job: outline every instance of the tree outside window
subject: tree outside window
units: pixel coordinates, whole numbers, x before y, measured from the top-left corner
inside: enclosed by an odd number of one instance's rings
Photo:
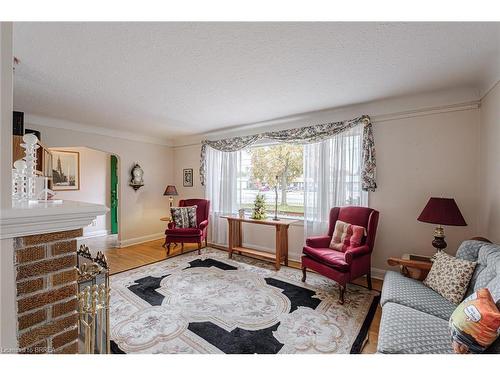
[[[257,193],[263,194],[266,199],[267,209],[270,213],[274,211],[275,187],[279,188],[278,200],[280,215],[285,216],[303,217],[303,208],[304,200],[303,159],[303,145],[277,144],[265,146],[257,146],[242,151],[240,157],[239,179],[240,197],[240,206],[244,208],[250,208]]]

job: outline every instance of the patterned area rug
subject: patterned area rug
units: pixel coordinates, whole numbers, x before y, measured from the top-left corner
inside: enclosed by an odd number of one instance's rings
[[[344,305],[338,304],[338,288],[336,283],[310,271],[306,283],[301,283],[301,270],[285,267],[275,272],[273,264],[235,255],[231,261],[225,252],[208,248],[200,255],[189,253],[150,265],[111,276],[111,297],[110,310],[112,349],[113,353],[360,353],[379,299],[379,293],[349,284]]]

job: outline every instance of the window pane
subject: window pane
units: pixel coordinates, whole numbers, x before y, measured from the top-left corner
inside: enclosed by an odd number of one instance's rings
[[[279,216],[302,218],[304,210],[303,206],[304,202],[303,153],[303,145],[273,144],[271,145],[256,146],[240,151],[238,163],[238,198],[240,208],[245,208],[246,212],[251,213],[256,195],[260,193],[265,196],[269,215],[274,215],[275,206],[276,188],[278,197],[278,212]]]

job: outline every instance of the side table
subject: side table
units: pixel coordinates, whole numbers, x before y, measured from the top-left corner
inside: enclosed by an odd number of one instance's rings
[[[401,258],[390,257],[386,262],[391,266],[400,266],[400,270],[402,274],[408,277],[422,281],[425,279],[430,270],[432,266],[432,257],[420,255],[412,254],[403,254]]]

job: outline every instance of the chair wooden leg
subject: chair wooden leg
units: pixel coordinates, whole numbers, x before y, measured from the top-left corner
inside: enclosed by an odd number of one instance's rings
[[[171,244],[169,243],[168,243],[166,248],[167,250],[167,256],[168,256],[170,252],[170,248]]]
[[[208,247],[208,240],[209,239],[205,238],[205,247]]]
[[[201,255],[201,246],[202,246],[201,242],[202,241],[198,242],[198,255]]]
[[[181,253],[183,253],[184,247],[184,243],[181,243]]]
[[[165,237],[165,240],[162,246],[162,247],[166,248],[167,242],[167,237]]]
[[[366,276],[367,280],[367,285],[369,290],[372,290],[372,285],[371,272],[368,272]]]
[[[339,284],[339,304],[343,305],[345,300],[345,291],[346,287]]]
[[[302,267],[302,272],[303,276],[302,278],[302,282],[305,282],[306,280],[306,267]]]

